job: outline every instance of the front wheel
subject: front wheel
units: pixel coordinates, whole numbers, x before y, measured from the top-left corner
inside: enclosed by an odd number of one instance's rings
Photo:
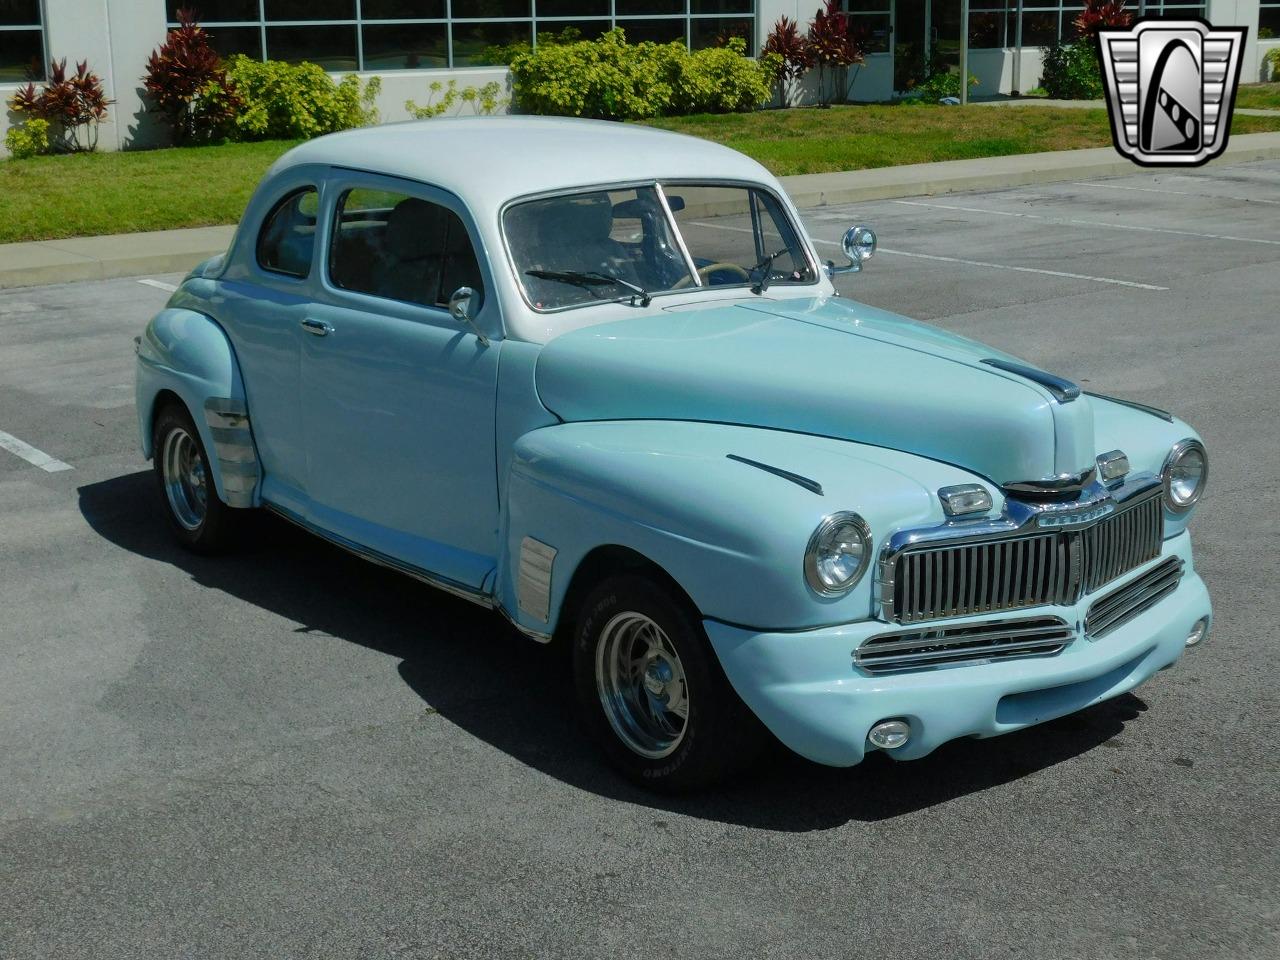
[[[218,496],[206,452],[197,430],[186,409],[172,404],[156,416],[153,438],[154,470],[164,508],[174,534],[181,544],[196,552],[215,553],[226,547],[233,533],[234,519],[232,511]]]
[[[753,762],[766,738],[762,727],[738,697],[724,675],[697,617],[672,591],[648,578],[629,574],[604,581],[589,595],[579,617],[574,647],[575,680],[581,716],[615,767],[630,779],[652,789],[674,793],[708,785]]]

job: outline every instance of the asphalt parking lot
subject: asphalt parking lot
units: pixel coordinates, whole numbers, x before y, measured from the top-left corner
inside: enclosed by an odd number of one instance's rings
[[[809,228],[834,257],[843,228],[857,219],[877,227],[884,252],[860,275],[842,279],[845,293],[993,344],[1098,390],[1172,408],[1202,431],[1213,461],[1210,489],[1191,529],[1218,615],[1210,643],[1135,692],[1072,717],[1000,739],[954,743],[913,764],[876,756],[854,770],[829,770],[787,757],[715,794],[671,800],[647,795],[614,778],[574,724],[563,663],[484,612],[266,520],[242,555],[201,560],[169,540],[136,438],[132,390],[133,337],[166,299],[163,276],[0,291],[0,430],[71,468],[46,470],[0,448],[0,958],[32,958],[901,957],[906,958],[1267,957],[1280,956],[1280,675],[1276,653],[1280,447],[1280,161],[1194,171],[809,211]]]

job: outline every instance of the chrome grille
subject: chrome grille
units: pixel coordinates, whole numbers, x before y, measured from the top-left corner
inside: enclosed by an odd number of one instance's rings
[[[1132,506],[1125,507],[1082,532],[1084,579],[1083,593],[1090,593],[1159,555],[1163,536],[1163,506],[1159,496],[1154,496]]]
[[[884,581],[884,615],[895,622],[908,623],[1049,605],[1067,605],[1158,556],[1163,542],[1163,513],[1158,489],[1133,503],[1127,504],[1095,524],[1080,530],[1059,530],[948,544],[948,540],[907,547],[893,558]]]
[[[1170,557],[1141,576],[1104,596],[1091,605],[1086,617],[1085,632],[1095,639],[1120,626],[1149,609],[1177,588],[1183,572],[1184,563],[1179,557]]]
[[[1074,638],[1074,630],[1059,617],[1037,617],[1020,619],[977,623],[879,635],[868,639],[853,652],[856,665],[870,673],[883,673],[940,666],[953,663],[1011,657],[1046,656],[1058,653]]]

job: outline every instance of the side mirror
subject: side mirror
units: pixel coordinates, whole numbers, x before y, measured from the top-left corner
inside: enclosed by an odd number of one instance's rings
[[[856,225],[848,229],[842,239],[842,249],[849,262],[846,266],[838,267],[830,260],[827,265],[828,276],[832,278],[837,274],[857,272],[861,271],[863,263],[874,256],[877,246],[877,236],[871,228],[864,225]]]
[[[489,346],[489,340],[476,324],[475,319],[479,311],[479,299],[475,290],[469,287],[463,286],[454,291],[448,302],[448,312],[458,322],[469,327],[484,346]]]

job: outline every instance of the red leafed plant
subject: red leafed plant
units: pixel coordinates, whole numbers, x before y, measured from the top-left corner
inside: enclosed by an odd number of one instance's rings
[[[74,74],[68,74],[65,57],[59,61],[51,61],[48,80],[39,88],[29,81],[10,98],[8,105],[14,112],[50,122],[59,138],[58,148],[70,152],[88,152],[97,148],[98,126],[108,115],[108,106],[115,101],[107,99],[100,78],[89,69],[87,61],[77,62]]]
[[[175,141],[183,144],[213,139],[218,136],[243,105],[227,75],[220,58],[210,45],[208,33],[197,23],[195,13],[187,8],[177,11],[179,26],[169,31],[163,44],[149,56],[143,81],[146,93],[172,130]]]
[[[780,101],[784,107],[789,103],[794,86],[813,64],[811,53],[806,38],[800,34],[797,21],[783,15],[775,24],[763,47],[762,53],[775,55],[778,65],[775,80]]]
[[[841,0],[825,0],[825,6],[817,11],[806,35],[806,43],[811,61],[817,66],[819,73],[819,99],[824,106],[830,103],[826,71],[831,70],[834,78],[844,71],[846,75],[850,66],[859,65],[865,61],[863,51],[850,26],[849,16],[841,9]],[[847,100],[847,84],[845,90]]]
[[[1082,37],[1093,37],[1100,29],[1111,28],[1123,28],[1129,26],[1132,21],[1132,16],[1125,8],[1124,0],[1085,0],[1085,8],[1072,23]]]

